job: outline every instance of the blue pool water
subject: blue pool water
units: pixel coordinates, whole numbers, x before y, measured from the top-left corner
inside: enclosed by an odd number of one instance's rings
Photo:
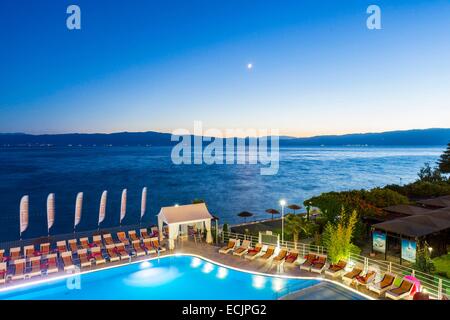
[[[288,286],[297,290],[310,287],[319,283],[319,280],[308,280],[286,279],[252,274],[233,270],[216,265],[195,257],[187,256],[173,256],[89,273],[76,277],[20,288],[5,292],[0,292],[0,299],[29,300],[48,299],[52,300],[93,299],[170,299],[178,300],[185,299],[205,299],[209,300],[220,299],[232,300],[242,299],[268,300],[277,298],[277,292],[283,292]],[[355,299],[361,298],[352,293]]]

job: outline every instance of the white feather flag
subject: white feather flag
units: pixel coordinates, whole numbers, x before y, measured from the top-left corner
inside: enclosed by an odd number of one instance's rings
[[[146,211],[147,192],[147,187],[144,187],[142,191],[141,208],[141,213],[140,218],[142,219]]]
[[[26,195],[22,197],[20,203],[20,235],[27,229],[29,220],[29,197],[30,196]]]
[[[54,193],[50,193],[47,198],[47,213],[48,231],[49,231],[52,226],[53,226],[55,217],[55,195]]]
[[[127,189],[123,189],[122,194],[121,201],[120,218],[120,224],[124,218],[126,214],[127,196]]]
[[[98,225],[100,225],[100,223],[104,221],[106,212],[107,193],[107,191],[103,191],[101,198],[99,213]]]
[[[76,199],[75,212],[74,229],[80,223],[81,219],[82,212],[83,198],[83,192],[79,192],[77,195]]]

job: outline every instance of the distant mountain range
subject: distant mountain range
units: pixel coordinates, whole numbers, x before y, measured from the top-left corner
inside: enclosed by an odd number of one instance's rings
[[[392,131],[380,133],[371,133],[336,135],[328,135],[303,138],[289,137],[286,136],[280,137],[280,146],[443,146],[450,142],[450,128],[435,128],[432,129],[396,131]],[[41,145],[64,146],[103,146],[107,145],[118,146],[170,146],[176,143],[171,141],[171,134],[168,133],[150,132],[122,132],[107,134],[98,133],[90,134],[81,133],[61,134],[53,134],[35,135],[20,133],[0,133],[0,146],[37,146]]]

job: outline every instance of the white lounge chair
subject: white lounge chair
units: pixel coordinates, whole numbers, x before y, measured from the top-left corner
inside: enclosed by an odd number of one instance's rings
[[[137,257],[146,255],[146,251],[141,247],[140,240],[135,240],[133,241],[132,242],[133,250],[134,250]]]
[[[386,292],[386,291],[391,289],[395,280],[396,276],[394,274],[390,273],[385,273],[383,277],[380,281],[370,284],[368,287],[369,290],[376,293],[380,296]]]
[[[102,253],[101,248],[99,247],[94,247],[91,249],[91,253],[94,259],[96,265],[102,264],[106,263],[106,261],[103,256]]]
[[[34,256],[35,256],[35,249],[34,245],[27,245],[29,246],[24,246],[24,254],[26,259],[28,259]]]
[[[7,268],[7,264],[4,262],[0,262],[0,284],[4,284],[6,282]]]
[[[321,254],[317,255],[317,258],[313,263],[310,269],[311,272],[320,274],[325,268],[325,267],[327,260],[327,256],[325,255],[319,255]]]
[[[30,258],[31,270],[25,274],[26,276],[32,278],[30,277],[40,276],[42,275],[41,264],[41,256],[35,256],[37,257],[32,257]]]
[[[247,252],[250,245],[250,241],[248,240],[244,240],[241,245],[233,250],[233,255],[240,256],[242,256]]]
[[[224,254],[226,254],[234,250],[234,248],[238,246],[239,244],[239,240],[237,239],[229,239],[227,246],[225,246],[219,249],[219,253]]]
[[[395,300],[399,300],[408,297],[411,293],[414,286],[414,282],[404,278],[399,286],[389,289],[385,294],[386,297]]]
[[[342,276],[342,280],[346,285],[350,285],[355,279],[356,277],[361,275],[363,271],[364,268],[359,266],[355,266],[351,271],[346,273]]]
[[[275,247],[273,246],[268,246],[265,252],[261,255],[258,258],[262,260],[268,261],[274,257],[275,255]]]
[[[63,261],[64,269],[64,271],[73,271],[75,270],[75,266],[73,263],[72,257],[72,253],[71,251],[61,252],[61,257]]]
[[[55,273],[59,271],[57,261],[57,254],[55,253],[53,254],[51,254],[47,255],[47,274]]]
[[[81,268],[90,267],[92,266],[92,263],[88,256],[87,251],[87,249],[79,249],[77,252],[77,253]]]
[[[15,268],[14,273],[11,277],[12,280],[17,280],[26,278],[25,277],[25,266],[26,260],[24,259],[16,259],[15,261],[14,259],[14,264]]]
[[[123,243],[117,243],[116,246],[117,252],[120,257],[121,260],[125,260],[130,258],[129,253],[126,251],[125,246]]]
[[[106,245],[106,250],[109,257],[109,261],[112,262],[118,261],[120,260],[120,256],[118,254],[114,244],[109,244],[111,245]]]
[[[262,249],[263,245],[261,243],[257,243],[254,248],[249,248],[247,252],[244,256],[244,258],[251,260],[253,260],[262,255]]]
[[[341,276],[344,271],[347,264],[347,262],[343,260],[339,260],[337,264],[330,264],[330,266],[325,271],[325,275],[332,276],[330,277],[335,278]]]
[[[56,245],[57,247],[58,252],[60,253],[68,251],[67,249],[67,245],[65,240],[61,241],[57,241]]]
[[[156,253],[156,251],[152,244],[151,239],[149,238],[144,238],[143,241],[143,245],[148,255],[151,254]]]
[[[166,250],[166,248],[162,247],[164,246],[161,246],[157,237],[152,237],[154,238],[150,238],[152,245],[156,251],[161,252],[167,251]]]

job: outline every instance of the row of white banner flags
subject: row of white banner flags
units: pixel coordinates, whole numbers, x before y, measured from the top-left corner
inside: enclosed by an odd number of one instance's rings
[[[20,204],[20,236],[28,228],[29,222],[29,196],[27,195],[22,197]],[[47,198],[47,216],[48,234],[54,223],[55,217],[55,193],[50,193]],[[74,230],[81,220],[83,201],[83,192],[77,193],[75,209]],[[107,191],[103,191],[100,202],[100,205],[98,221],[98,227],[104,221],[106,214]],[[121,224],[126,215],[127,197],[127,188],[122,191],[120,214],[120,224]],[[147,187],[144,187],[142,191],[140,219],[142,219],[146,211]]]

